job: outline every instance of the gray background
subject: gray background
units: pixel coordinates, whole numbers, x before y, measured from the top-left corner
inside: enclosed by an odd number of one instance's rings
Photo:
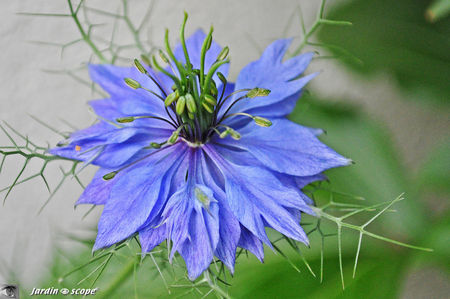
[[[19,16],[16,12],[67,12],[66,1],[36,0],[4,1],[0,3],[0,16],[2,23],[0,30],[0,118],[37,141],[48,141],[53,145],[61,138],[29,118],[28,113],[34,115],[58,128],[69,128],[59,120],[64,119],[80,128],[88,125],[95,118],[87,112],[86,101],[96,97],[84,85],[74,82],[69,76],[44,73],[42,69],[61,69],[79,66],[89,58],[90,50],[82,43],[66,50],[62,59],[59,48],[29,43],[31,41],[67,42],[80,37],[71,19]],[[0,211],[0,282],[4,281],[5,269],[12,268],[26,285],[33,287],[47,268],[48,262],[56,246],[70,247],[61,240],[61,236],[67,234],[91,233],[99,214],[100,208],[82,221],[86,208],[81,206],[74,211],[73,205],[82,190],[73,180],[69,180],[41,214],[36,215],[47,196],[44,184],[37,179],[16,188]],[[184,9],[189,12],[188,35],[199,26],[207,30],[212,23],[215,28],[215,38],[221,45],[230,45],[232,58],[231,78],[235,78],[240,68],[258,57],[261,50],[276,38],[292,36],[298,37],[300,32],[297,19],[287,31],[286,25],[300,1],[229,1],[172,0],[168,1],[157,1],[147,27],[151,45],[161,45],[163,29],[168,26],[175,36]],[[429,150],[436,144],[445,133],[450,123],[446,113],[405,100],[386,74],[381,74],[369,80],[357,77],[332,60],[318,60],[311,66],[310,71],[321,70],[321,75],[310,84],[320,96],[344,99],[359,106],[375,119],[379,120],[392,132],[395,145],[401,153],[402,160],[411,172],[415,172]],[[444,297],[449,288],[445,275],[434,269],[427,269],[422,272],[412,273],[405,284],[404,297],[425,298],[433,292],[438,297]],[[23,162],[18,159],[8,159],[0,176],[0,188],[9,184]],[[301,1],[302,7],[307,25],[314,19],[319,1]],[[130,1],[130,8],[137,24],[150,1]],[[109,8],[113,11],[119,6],[119,1],[103,0],[89,0],[89,6]],[[48,178],[53,188],[60,177],[57,168],[48,168]],[[125,31],[119,30],[118,40],[127,43],[131,40]],[[84,182],[88,182],[93,170],[88,170],[83,174]],[[9,141],[0,133],[0,144],[5,145]]]

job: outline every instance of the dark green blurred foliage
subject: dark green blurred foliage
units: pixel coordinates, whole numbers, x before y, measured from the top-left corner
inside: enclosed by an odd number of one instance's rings
[[[349,51],[359,58],[363,63],[359,64],[349,59],[343,61],[350,67],[362,75],[370,75],[384,70],[393,77],[409,98],[422,101],[450,105],[450,17],[444,18],[434,23],[428,22],[425,17],[425,12],[431,1],[415,0],[378,0],[374,1],[360,0],[353,0],[337,5],[327,15],[328,19],[347,20],[353,23],[353,27],[322,26],[317,38],[322,42],[337,45]],[[340,55],[339,51],[333,54]]]

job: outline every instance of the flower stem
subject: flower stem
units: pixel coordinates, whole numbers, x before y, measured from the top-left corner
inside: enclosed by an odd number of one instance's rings
[[[101,52],[97,47],[92,41],[89,36],[84,29],[79,20],[78,17],[77,12],[78,14],[78,8],[76,12],[73,7],[72,2],[71,0],[67,0],[69,5],[70,13],[82,37],[85,42],[89,45],[96,56],[100,59],[102,63],[107,63],[107,60]]]

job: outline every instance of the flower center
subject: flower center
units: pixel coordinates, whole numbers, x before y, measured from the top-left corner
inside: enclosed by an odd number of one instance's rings
[[[165,34],[165,51],[159,50],[159,58],[170,67],[162,68],[155,55],[152,56],[152,63],[146,59],[148,65],[171,78],[173,82],[172,93],[167,94],[158,82],[136,58],[135,65],[138,70],[149,77],[158,87],[164,97],[154,91],[146,89],[136,80],[129,78],[125,78],[125,84],[134,89],[144,89],[163,100],[167,114],[167,118],[152,116],[138,116],[124,117],[116,120],[120,123],[128,123],[140,118],[154,118],[169,123],[174,127],[174,131],[167,141],[162,143],[151,143],[149,147],[158,148],[166,144],[170,145],[176,143],[180,137],[191,146],[199,146],[208,142],[213,135],[217,134],[222,138],[229,136],[235,139],[240,139],[240,134],[222,122],[227,119],[236,116],[242,116],[252,118],[257,125],[268,127],[272,124],[270,120],[245,113],[229,113],[232,107],[238,102],[244,99],[266,96],[270,93],[270,89],[258,88],[237,90],[230,94],[225,95],[227,80],[223,74],[217,70],[222,66],[231,62],[228,58],[229,48],[224,47],[208,70],[205,69],[205,57],[212,44],[212,36],[213,28],[211,28],[201,47],[200,62],[199,68],[194,68],[191,62],[185,40],[184,32],[187,19],[186,13],[181,27],[180,36],[185,62],[178,60],[175,56],[169,44],[168,29]],[[218,78],[217,82],[213,78]]]

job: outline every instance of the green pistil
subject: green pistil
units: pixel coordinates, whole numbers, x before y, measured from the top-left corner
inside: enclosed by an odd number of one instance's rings
[[[176,59],[169,42],[169,33],[166,29],[164,40],[165,51],[159,50],[160,60],[153,55],[151,60],[153,68],[171,78],[174,84],[172,88],[173,92],[168,94],[159,84],[159,83],[136,58],[134,63],[139,72],[149,77],[160,89],[159,93],[147,89],[139,82],[131,78],[125,78],[125,83],[133,89],[143,89],[158,97],[163,101],[167,114],[167,118],[152,116],[129,116],[116,119],[118,123],[130,123],[137,119],[146,118],[152,118],[164,121],[172,125],[175,129],[167,141],[162,143],[151,143],[148,149],[160,149],[178,142],[180,137],[189,144],[205,144],[215,133],[222,138],[229,136],[239,141],[241,135],[232,128],[221,123],[224,119],[239,115],[249,117],[259,126],[268,127],[272,124],[269,120],[259,116],[254,116],[244,113],[238,113],[228,114],[232,107],[238,102],[244,99],[251,99],[268,95],[270,91],[262,88],[244,89],[236,91],[224,97],[225,89],[228,82],[224,75],[217,71],[221,66],[230,62],[228,46],[223,48],[212,65],[205,66],[206,55],[212,44],[212,27],[203,42],[200,55],[200,64],[199,69],[194,68],[191,62],[185,38],[185,28],[188,17],[186,12],[180,29],[180,37],[185,63]],[[213,78],[216,73],[222,84],[219,91]],[[230,105],[226,105],[227,109],[224,113],[219,112],[226,101],[233,101]],[[158,60],[172,67],[172,72],[161,66]],[[243,94],[235,100],[234,95],[239,93]],[[146,56],[144,63],[150,63]],[[208,66],[208,73],[204,72]],[[218,115],[222,116],[218,121]]]
[[[203,43],[201,51],[200,70],[200,84],[203,85],[204,81],[204,68],[206,53],[209,49],[211,47],[212,39],[213,27],[211,27],[209,32]]]
[[[185,41],[185,27],[188,17],[188,15],[185,11],[184,13],[184,19],[181,27],[180,34],[180,38],[186,61],[186,65],[188,66],[188,70],[192,70],[191,65],[189,57],[188,52]]]

